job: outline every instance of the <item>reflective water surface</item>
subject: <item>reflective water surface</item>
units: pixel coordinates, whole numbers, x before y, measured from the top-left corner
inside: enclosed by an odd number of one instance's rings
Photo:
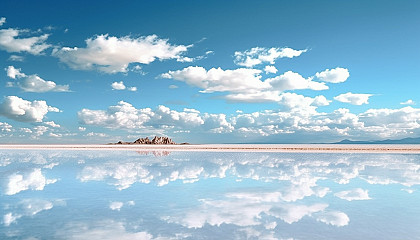
[[[0,222],[0,239],[420,239],[420,155],[412,154],[256,153],[178,152],[114,151],[1,150],[0,155]]]

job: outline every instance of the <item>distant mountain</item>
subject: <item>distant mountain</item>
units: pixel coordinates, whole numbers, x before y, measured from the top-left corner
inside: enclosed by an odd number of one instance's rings
[[[333,143],[334,144],[420,144],[420,137],[418,138],[407,138],[395,140],[388,139],[384,140],[368,141],[354,141],[346,139],[339,142]]]

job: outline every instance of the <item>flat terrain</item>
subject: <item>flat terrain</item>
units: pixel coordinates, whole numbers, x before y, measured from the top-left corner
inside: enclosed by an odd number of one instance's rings
[[[382,145],[374,144],[296,144],[207,144],[197,145],[191,144],[193,145],[0,145],[0,149],[48,149],[71,150],[123,150],[148,151],[203,151],[226,152],[334,152],[369,153],[420,153],[420,144],[404,145],[394,145],[386,144]]]

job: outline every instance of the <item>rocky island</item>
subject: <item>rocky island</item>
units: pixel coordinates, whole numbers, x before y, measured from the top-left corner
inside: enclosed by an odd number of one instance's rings
[[[133,142],[127,142],[119,141],[118,143],[114,143],[112,144],[122,145],[126,145],[145,144],[164,145],[174,145],[178,144],[176,143],[171,139],[167,137],[161,137],[155,136],[151,141],[148,137],[144,138],[140,138],[138,139]],[[189,144],[187,143],[180,143],[183,144]]]

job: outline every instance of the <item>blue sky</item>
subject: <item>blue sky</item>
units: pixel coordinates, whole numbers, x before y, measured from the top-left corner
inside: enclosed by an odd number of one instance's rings
[[[154,135],[166,135],[179,142],[208,143],[292,143],[335,142],[343,139],[362,140],[413,137],[420,137],[419,81],[420,77],[420,19],[418,15],[420,4],[416,1],[202,1],[127,1],[120,3],[113,1],[73,1],[65,4],[52,1],[1,1],[0,6],[0,143],[103,143]]]

